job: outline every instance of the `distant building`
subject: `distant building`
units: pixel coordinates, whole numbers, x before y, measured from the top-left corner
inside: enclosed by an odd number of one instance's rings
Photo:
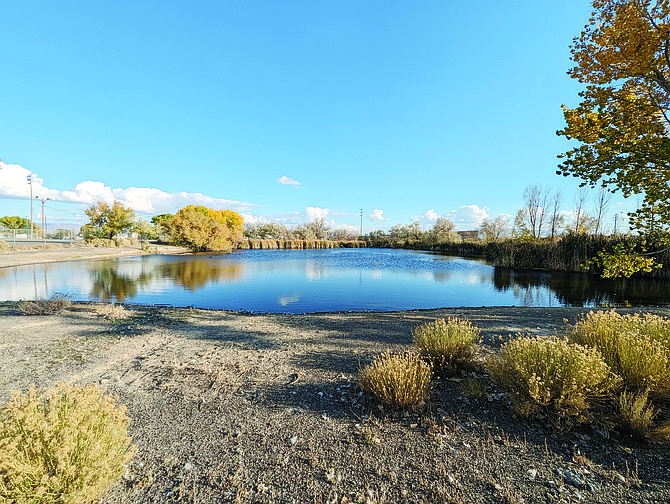
[[[477,230],[474,230],[470,231],[457,231],[457,234],[461,237],[463,241],[474,241],[478,239],[479,238],[479,234]]]

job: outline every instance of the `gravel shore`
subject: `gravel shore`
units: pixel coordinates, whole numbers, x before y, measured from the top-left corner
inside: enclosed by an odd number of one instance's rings
[[[360,393],[357,383],[358,369],[382,351],[408,349],[413,326],[441,317],[456,316],[468,319],[482,330],[482,352],[496,352],[501,342],[521,332],[540,335],[561,334],[566,323],[587,310],[579,308],[463,308],[385,313],[253,314],[208,310],[134,306],[116,309],[117,319],[105,305],[77,303],[69,310],[53,316],[23,316],[14,303],[0,303],[0,401],[8,400],[11,390],[26,390],[31,383],[46,387],[57,381],[100,384],[119,397],[132,419],[129,431],[138,450],[125,476],[104,496],[103,503],[195,502],[302,503],[454,503],[525,502],[670,503],[670,463],[667,445],[640,444],[590,425],[570,434],[558,433],[542,423],[519,420],[505,396],[489,382],[487,398],[479,401],[465,398],[457,381],[436,382],[424,409],[404,412],[389,411]],[[668,317],[669,309],[620,309],[621,314],[647,310]]]

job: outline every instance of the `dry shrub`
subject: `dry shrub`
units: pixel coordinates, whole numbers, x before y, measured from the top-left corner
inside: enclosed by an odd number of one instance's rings
[[[462,381],[460,385],[461,390],[464,396],[473,399],[480,399],[486,396],[486,387],[485,383],[481,380],[473,377],[469,377]]]
[[[500,385],[509,390],[516,410],[522,416],[527,417],[541,411],[559,422],[566,420],[581,422],[587,420],[592,399],[605,396],[621,384],[619,379],[611,373],[610,368],[603,360],[598,350],[573,343],[556,337],[538,338],[527,336],[513,340],[503,345],[499,355],[489,360],[487,367],[493,379]]]
[[[623,392],[619,395],[618,401],[619,421],[619,426],[628,432],[633,437],[639,439],[645,438],[649,434],[654,418],[658,412],[648,400],[648,392],[638,394]]]
[[[20,301],[16,304],[19,310],[23,315],[53,315],[61,312],[67,309],[72,305],[72,301],[66,294],[56,293],[48,299],[28,300]]]
[[[0,240],[0,252],[5,252],[9,250],[10,248],[9,244],[6,242],[2,240]]]
[[[431,363],[436,373],[442,376],[452,376],[463,370],[473,369],[475,365],[475,357],[478,347],[476,343],[480,333],[479,329],[466,320],[455,318],[448,318],[448,322],[440,318],[412,329],[414,341],[422,357]]]
[[[125,306],[118,304],[111,303],[107,304],[97,305],[94,310],[97,315],[113,321],[127,318],[131,316],[130,312],[126,311]]]
[[[134,449],[126,432],[130,420],[125,413],[125,406],[116,407],[116,398],[106,394],[95,385],[85,387],[58,382],[49,390],[31,388],[26,395],[14,391],[10,402],[0,409],[0,501],[18,503],[70,503],[91,502],[99,497],[117,479],[122,475]]]
[[[624,387],[632,392],[641,392],[647,390],[653,395],[670,393],[670,321],[664,318],[648,314],[641,317],[637,315],[619,315],[614,310],[605,312],[590,312],[576,321],[574,327],[568,326],[568,334],[571,341],[596,348],[600,351],[606,363],[622,378]]]
[[[362,390],[373,395],[383,402],[394,408],[400,408],[417,405],[422,403],[429,389],[432,372],[429,365],[421,359],[419,355],[411,352],[407,352],[400,354],[393,354],[388,351],[374,359],[372,363],[361,370],[360,386]]]

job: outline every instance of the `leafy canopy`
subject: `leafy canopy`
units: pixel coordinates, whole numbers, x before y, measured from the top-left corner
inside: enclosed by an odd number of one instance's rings
[[[84,211],[91,221],[81,229],[86,237],[93,237],[113,239],[119,234],[128,231],[134,226],[135,214],[133,210],[124,206],[121,202],[115,200],[111,207],[105,202],[98,201],[97,205],[88,208]]]
[[[576,108],[562,107],[567,126],[556,134],[579,141],[579,145],[560,156],[563,160],[557,173],[582,178],[585,184],[611,186],[615,190],[621,190],[626,197],[636,194],[642,197],[641,207],[630,215],[634,227],[647,234],[667,233],[670,220],[670,148],[668,108],[670,104],[670,6],[668,0],[593,0],[592,16],[580,36],[574,39],[571,49],[575,66],[568,74],[587,87],[579,93],[582,101]]]

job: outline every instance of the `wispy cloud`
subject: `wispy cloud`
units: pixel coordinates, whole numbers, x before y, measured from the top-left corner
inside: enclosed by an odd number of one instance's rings
[[[302,188],[300,182],[294,179],[284,176],[283,176],[278,179],[277,178],[277,183],[284,185],[291,185],[295,187],[296,188]]]
[[[112,188],[99,181],[82,181],[73,188],[61,191],[44,186],[44,180],[20,165],[13,165],[0,162],[0,197],[7,198],[24,199],[30,197],[30,188],[26,178],[32,175],[33,196],[47,197],[54,201],[62,201],[89,206],[101,201],[111,204],[116,199],[140,214],[174,213],[177,208],[189,205],[201,205],[217,209],[231,209],[237,211],[246,211],[264,206],[247,202],[217,198],[198,193],[168,193],[156,188],[141,188],[137,187],[121,188]]]
[[[475,204],[470,205],[462,205],[459,209],[448,212],[445,216],[449,218],[456,226],[456,230],[473,230],[478,228],[483,220],[489,217],[488,211],[488,207],[480,207]]]

